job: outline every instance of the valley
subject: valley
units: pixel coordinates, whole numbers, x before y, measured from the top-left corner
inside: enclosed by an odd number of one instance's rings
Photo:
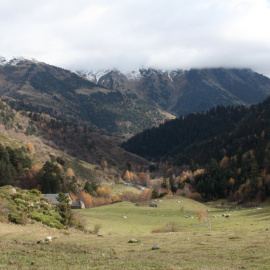
[[[0,269],[60,269],[106,269],[109,264],[111,269],[261,269],[268,269],[269,249],[269,206],[265,205],[261,208],[235,209],[225,203],[216,202],[206,206],[182,197],[167,198],[158,203],[158,208],[141,207],[125,202],[103,207],[81,210],[75,210],[84,218],[87,228],[91,230],[98,224],[100,228],[97,235],[71,229],[67,230],[59,230],[45,227],[36,223],[25,226],[21,226],[1,223],[0,235],[1,239]],[[204,221],[199,221],[197,213],[203,209],[209,209],[208,216],[211,223],[211,230],[206,226]],[[174,231],[157,233],[151,232],[155,229],[163,227],[169,223],[174,223]],[[56,237],[52,242],[42,244],[36,243],[48,236]],[[225,213],[230,213],[230,218],[221,217]],[[160,249],[152,250],[154,244],[158,245]],[[135,243],[128,243],[131,239]],[[181,200],[181,205],[176,203]]]
[[[0,67],[0,237],[1,250],[0,259],[0,269],[98,269],[106,269],[109,264],[111,269],[267,269],[269,241],[270,153],[270,99],[270,79],[248,69],[200,69],[166,71],[150,69],[144,69],[128,74],[112,69],[102,73],[73,72],[31,60],[17,59],[7,62],[2,59]],[[42,198],[41,194],[68,194],[73,203],[84,205],[84,209],[74,210],[64,199],[55,206]],[[53,240],[42,242],[48,236],[52,236]]]

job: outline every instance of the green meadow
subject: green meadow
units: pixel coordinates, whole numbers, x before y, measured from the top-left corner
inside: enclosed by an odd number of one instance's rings
[[[168,269],[172,270],[185,269],[270,269],[270,207],[266,205],[260,208],[238,209],[232,206],[217,202],[210,205],[205,205],[183,197],[170,197],[157,202],[158,207],[138,206],[128,201],[90,209],[75,210],[87,226],[88,232],[82,232],[71,229],[67,230],[59,230],[46,227],[37,223],[22,226],[0,223],[0,269]],[[39,244],[36,242],[43,239],[49,235],[56,237],[52,242]],[[203,211],[205,219],[200,221],[196,212]],[[173,223],[173,231],[163,232],[168,225]],[[88,233],[99,227],[98,233]],[[158,249],[152,250],[153,245],[158,246]],[[222,214],[228,214],[231,216],[226,218]],[[152,231],[162,231],[157,234]]]

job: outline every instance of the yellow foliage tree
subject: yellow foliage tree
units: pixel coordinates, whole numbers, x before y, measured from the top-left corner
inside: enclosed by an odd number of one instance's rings
[[[68,168],[66,171],[66,172],[67,177],[71,177],[69,178],[75,177],[75,174],[72,168]]]
[[[35,150],[35,149],[32,143],[30,142],[29,141],[26,145],[26,146],[27,151],[31,154],[34,154]]]
[[[106,187],[105,190],[106,190],[105,195],[105,197],[110,198],[112,197],[113,191],[111,187]]]
[[[83,191],[84,192],[81,192],[79,196],[81,201],[83,201],[83,204],[84,202],[86,208],[94,207],[93,206],[93,199],[91,195]]]
[[[58,170],[63,171],[63,166],[61,164],[57,163],[56,166],[60,169]]]
[[[204,222],[206,226],[207,226],[210,231],[211,229],[211,222],[208,216],[208,214],[207,210],[203,209],[201,211],[200,209],[197,213],[198,219],[202,222]]]
[[[195,177],[201,174],[204,174],[205,170],[206,169],[197,169],[194,173],[194,177]]]
[[[121,200],[121,199],[118,195],[114,195],[112,199],[113,204],[114,203],[122,201]]]
[[[226,156],[224,156],[220,163],[220,167],[222,167],[223,168],[228,166],[229,164],[229,158]]]
[[[232,187],[235,183],[235,179],[231,177],[229,181],[229,183]]]
[[[113,193],[113,189],[112,191],[111,187],[98,187],[96,191],[97,195],[100,197],[107,198],[111,198]]]
[[[145,202],[150,200],[152,195],[152,190],[145,190],[147,189],[143,190],[139,196],[139,201],[143,201]]]
[[[131,177],[129,170],[128,169],[125,173],[125,176],[124,177],[126,181],[130,181]]]
[[[38,173],[42,168],[42,166],[38,164],[36,164],[32,166],[31,170],[31,174],[34,176],[36,176]]]
[[[103,168],[107,168],[108,166],[108,164],[105,158],[103,157],[101,161],[101,165]]]
[[[145,177],[145,173],[144,172],[140,172],[139,175],[139,183],[142,184],[144,183]]]
[[[103,187],[98,187],[96,191],[97,195],[100,197],[104,197],[106,193],[106,189]]]

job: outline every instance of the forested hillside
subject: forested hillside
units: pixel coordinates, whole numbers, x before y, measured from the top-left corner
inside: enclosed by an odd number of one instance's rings
[[[122,145],[124,149],[150,159],[165,159],[170,156],[172,157],[176,155],[192,144],[206,140],[227,132],[229,132],[235,128],[237,124],[247,113],[248,109],[243,106],[239,107],[225,107],[219,106],[212,109],[205,113],[190,114],[184,117],[180,117],[174,120],[170,120],[158,127],[153,127],[152,129],[148,129],[138,134],[130,139]]]
[[[13,110],[9,105],[0,99],[0,186],[8,185],[12,185],[27,189],[36,188],[46,193],[66,192],[71,191],[76,194],[83,190],[85,184],[89,186],[93,183],[97,184],[101,182],[112,181],[117,182],[120,178],[128,163],[141,168],[148,167],[148,162],[142,158],[129,153],[120,148],[114,140],[101,135],[84,126],[80,126],[56,119],[47,114],[42,114],[34,112],[18,111]]]
[[[191,170],[203,169],[204,173],[197,174],[192,180],[184,179],[197,191],[205,198],[209,199],[214,198],[230,197],[239,200],[249,200],[257,198],[259,200],[270,195],[270,147],[270,98],[261,103],[247,108],[243,107],[217,107],[204,114],[193,114],[183,118],[176,119],[162,125],[158,128],[154,128],[141,133],[130,139],[127,143],[123,144],[124,148],[146,157],[165,162],[173,162],[174,165],[180,166],[184,164],[188,165]],[[183,185],[181,181],[177,184]]]
[[[99,133],[129,137],[134,134],[146,128],[163,122],[167,119],[174,117],[168,113],[165,113],[139,98],[131,93],[123,93],[118,90],[111,90],[83,78],[67,70],[40,62],[23,59],[14,59],[0,66],[0,97],[9,97],[10,106],[11,105],[18,110],[27,110],[38,113],[46,113],[60,120],[74,124],[85,125],[98,131]]]

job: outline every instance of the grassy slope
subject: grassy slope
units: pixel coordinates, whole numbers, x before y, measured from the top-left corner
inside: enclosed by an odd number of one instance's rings
[[[174,221],[181,227],[184,228],[187,224],[196,226],[197,222],[195,218],[188,220],[182,217],[186,215],[194,216],[195,209],[206,208],[204,205],[185,198],[181,198],[181,204],[177,204],[178,198],[162,200],[162,202],[158,202],[158,208],[153,208],[146,206],[137,207],[133,203],[127,202],[105,206],[101,208],[93,208],[86,211],[80,209],[80,212],[86,220],[90,221],[90,225],[97,224],[101,224],[102,226],[101,233],[112,234],[135,233],[150,233],[155,228],[164,226],[167,222]]]
[[[137,207],[125,202],[108,206],[80,211],[91,228],[98,222],[103,225],[100,231],[104,237],[99,237],[71,230],[67,231],[61,231],[36,225],[18,227],[14,225],[1,224],[0,237],[1,250],[0,257],[0,269],[109,269],[138,269],[249,269],[268,269],[270,241],[270,231],[266,230],[269,226],[269,206],[262,209],[230,210],[211,208],[209,215],[212,225],[212,232],[196,218],[196,211],[205,207],[184,198],[164,199],[158,208]],[[179,232],[154,234],[149,232],[154,228],[162,226],[169,221],[176,221],[180,227]],[[37,240],[44,239],[47,235],[58,236],[50,245],[36,245]],[[221,217],[221,213],[229,212],[232,216],[227,219]],[[132,238],[136,238],[141,242],[132,244],[126,243]],[[160,250],[151,250],[153,243],[159,244]],[[194,215],[194,219],[183,217],[187,214]],[[177,200],[181,200],[182,204],[176,204]],[[184,211],[179,211],[180,207],[184,207]],[[123,215],[128,216],[124,220]],[[219,215],[215,219],[213,215]],[[145,214],[147,209],[149,215]]]

